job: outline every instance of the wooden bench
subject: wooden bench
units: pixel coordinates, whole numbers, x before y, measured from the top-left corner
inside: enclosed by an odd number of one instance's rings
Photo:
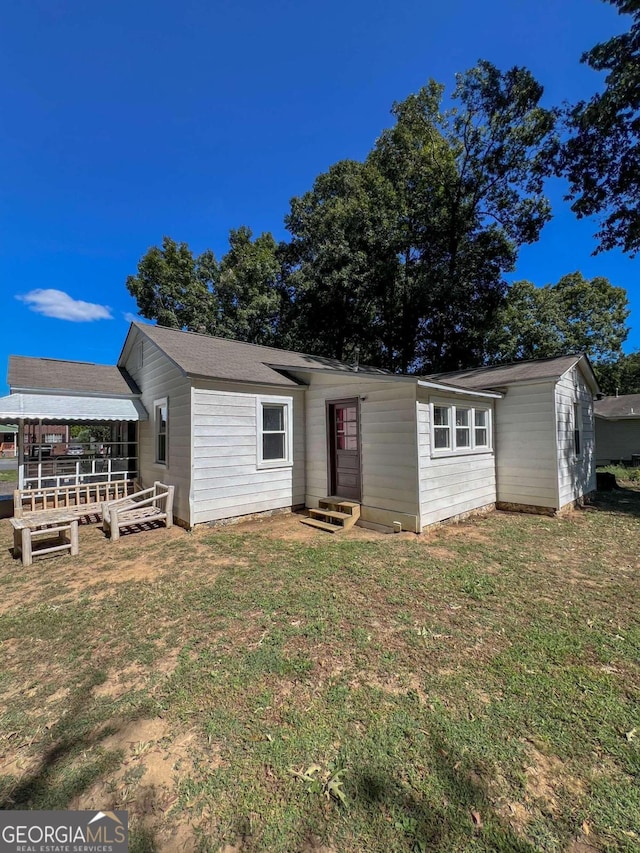
[[[77,556],[79,552],[79,535],[78,531],[79,519],[77,514],[66,511],[50,511],[31,512],[26,517],[9,519],[13,527],[14,539],[14,557],[21,555],[23,566],[31,566],[34,556],[69,550],[72,556]],[[33,539],[42,536],[55,537],[56,544],[33,550]],[[69,536],[65,536],[68,530]]]
[[[22,518],[37,512],[48,511],[65,511],[79,517],[100,513],[103,502],[125,498],[141,488],[137,481],[120,479],[109,482],[99,482],[80,484],[72,486],[56,486],[14,490],[14,519]]]
[[[103,529],[110,537],[112,541],[119,540],[121,528],[157,521],[164,521],[168,529],[173,523],[173,510],[174,486],[168,486],[156,481],[151,488],[135,492],[130,496],[116,500],[102,503],[102,509]]]

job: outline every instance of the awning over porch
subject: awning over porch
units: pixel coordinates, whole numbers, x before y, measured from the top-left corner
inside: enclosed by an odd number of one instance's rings
[[[148,415],[140,400],[128,398],[35,394],[16,393],[0,398],[0,423],[13,423],[17,420],[32,421],[52,421],[61,422],[78,421],[82,422],[97,421],[137,421],[148,420]]]

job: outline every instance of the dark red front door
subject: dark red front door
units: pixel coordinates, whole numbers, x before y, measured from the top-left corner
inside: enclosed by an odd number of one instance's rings
[[[333,495],[356,501],[361,501],[360,442],[358,399],[352,399],[328,404],[330,466],[330,490]]]

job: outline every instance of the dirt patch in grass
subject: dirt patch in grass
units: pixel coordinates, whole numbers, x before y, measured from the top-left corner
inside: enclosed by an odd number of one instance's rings
[[[201,754],[197,733],[193,731],[176,733],[171,725],[162,718],[136,720],[127,724],[101,742],[103,750],[121,752],[122,760],[117,770],[93,785],[70,803],[71,809],[127,809],[133,828],[156,836],[157,850],[196,849],[193,827],[186,821],[169,818],[178,801],[178,780],[194,772],[197,756]],[[207,753],[207,765],[210,771],[224,765],[215,745],[209,745]]]

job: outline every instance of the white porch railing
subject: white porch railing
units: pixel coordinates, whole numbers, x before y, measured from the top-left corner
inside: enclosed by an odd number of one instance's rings
[[[52,458],[36,461],[26,461],[19,465],[19,488],[23,489],[67,486],[125,479],[135,479],[138,475],[138,457],[109,457],[98,457],[73,459],[69,457]]]

